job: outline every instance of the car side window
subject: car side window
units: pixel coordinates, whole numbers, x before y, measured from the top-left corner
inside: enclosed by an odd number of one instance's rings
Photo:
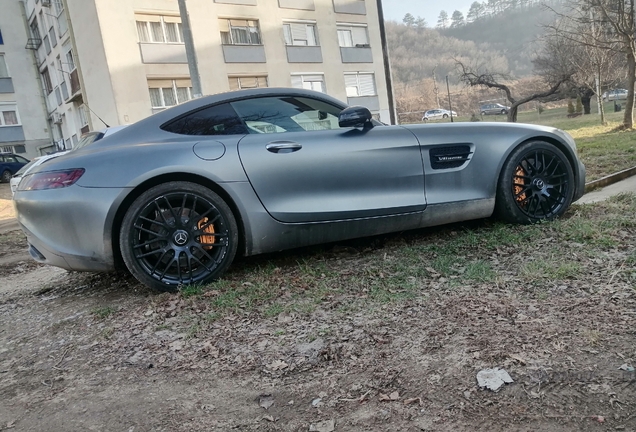
[[[208,136],[221,135],[247,134],[248,130],[229,103],[226,103],[207,107],[184,115],[160,127],[166,131],[184,135]]]
[[[13,156],[5,156],[5,162],[12,163],[13,163],[17,162],[16,158]]]
[[[20,163],[27,163],[30,162],[26,159],[20,156],[16,156],[17,161]]]
[[[315,131],[339,129],[338,117],[342,109],[326,102],[310,98],[300,97],[281,96],[279,97],[266,97],[249,99],[233,102],[231,104],[252,134],[293,132],[304,131]]]

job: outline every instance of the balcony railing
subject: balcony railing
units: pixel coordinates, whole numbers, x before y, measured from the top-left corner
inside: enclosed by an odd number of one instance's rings
[[[71,100],[75,100],[77,97],[81,89],[77,68],[70,73],[71,95]],[[79,97],[81,97],[81,94],[79,94]]]

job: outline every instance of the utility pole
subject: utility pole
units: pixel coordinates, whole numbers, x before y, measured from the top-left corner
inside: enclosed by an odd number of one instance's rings
[[[436,76],[436,69],[438,65],[436,65],[433,69],[432,74],[433,72],[434,88],[434,92],[436,99],[436,107],[439,108],[441,107],[439,97],[439,90],[437,85]]]
[[[449,107],[450,112],[450,116],[451,122],[454,122],[453,112],[452,109],[451,96],[450,92],[448,75],[446,75],[446,80],[448,97]]]
[[[193,98],[198,98],[202,97],[202,93],[200,75],[199,75],[197,58],[194,46],[188,13],[186,4],[186,0],[178,0],[178,4],[182,23],[184,41],[185,45],[188,64],[192,86]]]

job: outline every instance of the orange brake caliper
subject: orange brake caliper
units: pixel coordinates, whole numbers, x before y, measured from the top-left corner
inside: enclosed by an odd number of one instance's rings
[[[211,244],[215,243],[215,235],[200,235],[200,242],[205,244],[204,249],[208,250],[212,249]],[[203,231],[209,234],[214,234],[215,230],[213,224],[209,224]],[[200,229],[208,222],[208,218],[202,218],[198,223],[198,229]]]
[[[524,184],[525,186],[523,179],[519,177],[515,177],[514,181],[513,183],[517,186],[514,186],[514,190],[515,196],[516,196],[521,193],[524,189]],[[523,193],[516,198],[517,202],[521,203],[522,202],[526,200],[526,193]],[[524,176],[524,171],[522,167],[520,166],[519,165],[516,172],[516,176]]]

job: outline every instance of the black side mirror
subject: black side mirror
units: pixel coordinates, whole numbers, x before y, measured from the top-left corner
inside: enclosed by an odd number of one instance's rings
[[[355,106],[353,107],[349,107],[345,109],[340,113],[339,118],[339,126],[344,128],[349,127],[364,127],[371,124],[372,115],[369,109],[365,107],[359,106]]]

